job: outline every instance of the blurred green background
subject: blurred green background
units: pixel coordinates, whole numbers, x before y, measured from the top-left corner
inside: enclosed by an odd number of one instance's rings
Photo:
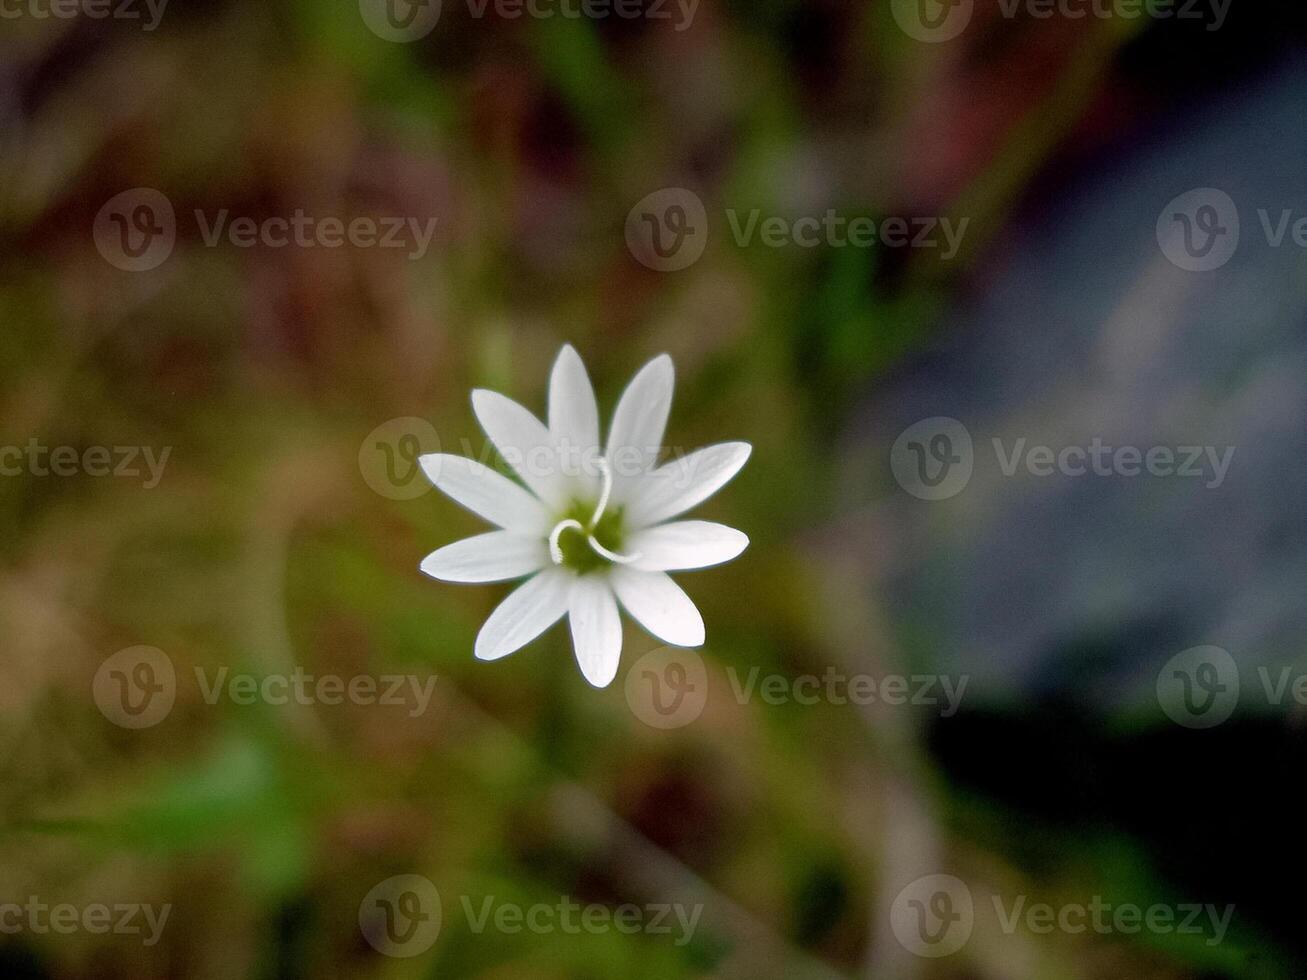
[[[926,712],[738,701],[729,680],[752,669],[789,676],[839,669],[912,673],[926,657],[861,575],[865,552],[892,563],[894,542],[859,539],[841,523],[850,478],[862,496],[896,493],[883,460],[849,456],[841,441],[860,399],[937,338],[944,311],[986,292],[985,257],[1006,246],[1018,204],[1108,150],[1124,128],[1242,82],[1299,14],[1267,4],[1255,29],[1232,24],[1222,34],[1163,20],[1002,18],[985,6],[961,40],[927,45],[899,30],[889,3],[703,0],[685,31],[673,21],[483,16],[448,0],[433,31],[410,44],[378,37],[352,2],[173,0],[158,24],[17,16],[0,22],[0,322],[0,427],[5,445],[172,447],[160,481],[23,473],[1,479],[0,901],[172,903],[162,939],[21,931],[0,936],[0,975],[43,977],[909,977],[1078,978],[1290,975],[1288,953],[1245,920],[1217,948],[1191,937],[1004,934],[984,915],[965,951],[936,961],[904,954],[885,917],[905,852],[989,891],[1044,900],[1181,901],[1135,841],[1109,828],[1068,841],[954,784],[925,750]],[[507,588],[432,583],[416,571],[423,555],[484,525],[437,493],[396,500],[369,485],[368,437],[391,419],[427,419],[446,451],[477,455],[485,448],[468,392],[490,386],[543,413],[549,364],[564,341],[581,350],[607,420],[628,377],[653,354],[671,352],[679,378],[666,442],[686,449],[735,438],[755,446],[744,473],[695,515],[744,529],[753,544],[739,561],[680,579],[705,616],[709,700],[693,724],[663,732],[640,721],[624,695],[628,666],[660,644],[629,623],[618,681],[598,692],[579,677],[564,626],[495,665],[472,660],[475,632]],[[970,219],[962,252],[739,246],[720,218],[725,207],[768,214],[943,215]],[[379,248],[207,247],[192,214],[274,217],[302,208],[313,215],[436,218],[435,243],[421,258]],[[298,665],[311,674],[436,676],[430,708],[205,703],[193,670],[286,674]],[[701,905],[703,920],[689,943],[649,934],[473,933],[459,900],[554,904],[565,894],[582,903]],[[664,186],[692,189],[712,215],[705,255],[686,270],[662,273],[636,262],[623,234],[633,204]],[[411,959],[381,956],[359,930],[359,904],[379,881],[410,872],[430,878],[445,900],[439,940]],[[105,261],[91,231],[105,201],[140,186],[160,190],[177,210],[177,246],[158,268],[134,274]],[[91,687],[106,657],[141,643],[164,651],[178,672],[176,704],[158,725],[124,729],[97,710]]]

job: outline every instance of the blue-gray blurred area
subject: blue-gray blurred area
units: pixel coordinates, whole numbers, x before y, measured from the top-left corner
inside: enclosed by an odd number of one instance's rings
[[[930,750],[958,787],[990,799],[1033,832],[1033,839],[1007,842],[1038,865],[1069,839],[1116,827],[1139,841],[1177,887],[1235,903],[1297,946],[1299,898],[1307,864],[1295,848],[1298,779],[1307,760],[1304,708],[1292,696],[1292,681],[1307,669],[1307,250],[1293,240],[1292,225],[1307,216],[1307,60],[1293,54],[1218,91],[1204,89],[1115,140],[1109,148],[1041,181],[982,260],[932,340],[862,402],[848,436],[851,458],[882,461],[880,495],[868,499],[854,467],[846,482],[872,537],[881,540],[870,582],[889,593],[900,645],[915,668],[971,677],[964,709],[932,724]],[[1207,462],[1202,476],[1098,474],[1037,476],[1009,461],[1017,446],[1089,447],[1096,438],[1106,447],[1211,447],[1230,458],[1224,478]],[[964,490],[945,500],[920,500],[899,488],[890,472],[891,445],[906,427],[935,416],[965,424],[974,444],[974,471]],[[1158,673],[1179,652],[1203,644],[1227,649],[1239,667],[1239,704],[1228,721],[1204,731],[1175,724],[1159,706]],[[1156,229],[1169,201],[1196,188],[1222,189],[1238,206],[1241,236],[1235,256],[1217,270],[1187,272],[1164,255]],[[1287,212],[1289,231],[1274,245]]]
[[[1283,209],[1307,219],[1307,62],[1293,61],[1236,96],[1205,102],[1150,129],[1062,186],[1048,189],[1012,223],[1004,241],[976,270],[986,289],[968,294],[939,330],[940,338],[864,408],[875,451],[887,459],[895,435],[917,419],[952,416],[967,426],[975,442],[975,472],[965,491],[949,501],[922,502],[900,493],[884,514],[897,545],[893,580],[906,617],[930,634],[932,659],[943,670],[967,670],[992,698],[1056,691],[1095,708],[1111,710],[1136,682],[1150,686],[1160,663],[1185,646],[1214,642],[1248,665],[1302,663],[1307,623],[1307,377],[1307,252],[1286,234],[1280,247],[1268,245],[1257,210],[1268,211],[1274,229]],[[1003,463],[1019,445],[1090,446],[1097,436],[1106,447],[1195,446],[1233,452],[1225,476],[1203,455],[1203,475],[1040,477]],[[1240,249],[1225,267],[1207,272],[1185,272],[1166,259],[1154,235],[1158,215],[1181,191],[1222,188],[1242,207]]]

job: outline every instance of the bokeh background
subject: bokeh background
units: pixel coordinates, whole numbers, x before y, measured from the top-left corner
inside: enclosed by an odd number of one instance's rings
[[[1006,14],[981,0],[956,38],[915,39],[887,0],[701,0],[690,20],[509,16],[446,0],[433,30],[407,44],[380,37],[356,2],[172,0],[158,22],[44,17],[12,4],[0,24],[0,445],[171,447],[161,478],[40,475],[27,465],[0,480],[0,902],[172,904],[162,939],[24,930],[0,935],[0,975],[20,977],[651,977],[1088,978],[1291,977],[1304,961],[1298,785],[1306,759],[1301,706],[1263,694],[1257,668],[1297,670],[1304,652],[1307,255],[1263,236],[1256,209],[1307,215],[1307,23],[1299,4],[1237,0],[1222,19]],[[755,452],[741,476],[698,513],[746,530],[753,546],[733,564],[680,577],[708,624],[703,713],[676,729],[648,725],[628,698],[627,670],[660,644],[628,623],[622,669],[610,689],[592,690],[576,671],[565,626],[492,666],[471,658],[477,628],[508,588],[436,584],[416,571],[423,555],[484,525],[440,495],[387,487],[380,438],[401,450],[392,420],[425,419],[447,452],[485,452],[468,392],[490,386],[543,413],[549,364],[564,341],[584,355],[606,419],[633,370],[663,350],[678,368],[669,447],[747,439]],[[1228,480],[1003,477],[987,450],[992,438],[1080,446],[1097,436],[1111,444],[1236,446]],[[193,214],[398,216],[437,223],[430,250],[207,245]],[[290,673],[437,677],[429,708],[206,703],[193,672]],[[990,901],[1234,904],[1225,936],[1004,931]],[[969,221],[961,250],[741,244],[726,214],[935,217]],[[702,910],[690,942],[659,935],[473,932],[460,905],[671,902]],[[754,666],[764,674],[968,677],[962,707],[770,703],[734,691]],[[1176,724],[1159,706],[1154,683],[1170,657],[1201,643],[1229,649],[1244,679],[1234,716],[1205,731]],[[948,500],[919,500],[894,479],[890,449],[906,427],[937,415],[959,419],[976,441],[976,475]],[[1178,269],[1154,233],[1169,200],[1208,186],[1229,193],[1244,218],[1238,254],[1208,273]],[[415,957],[385,957],[360,930],[359,905],[378,883],[400,873],[426,876],[444,898],[440,937]],[[963,881],[977,902],[971,938],[951,956],[923,958],[896,937],[890,907],[909,882],[938,873]],[[93,229],[107,201],[135,187],[158,190],[176,210],[176,246],[155,268],[133,272],[107,259]],[[161,649],[177,670],[176,703],[155,725],[115,724],[92,697],[105,659],[138,644]],[[650,269],[626,240],[631,208],[663,187],[688,190],[706,206],[705,251],[684,269]]]

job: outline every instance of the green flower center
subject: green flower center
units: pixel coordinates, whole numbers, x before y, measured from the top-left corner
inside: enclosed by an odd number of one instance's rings
[[[589,537],[593,537],[602,547],[610,552],[621,554],[625,531],[622,507],[606,510],[587,532],[588,523],[595,511],[594,505],[576,501],[560,520],[565,521],[575,521],[581,528],[568,525],[557,538],[558,551],[562,557],[560,564],[581,574],[607,567],[614,563],[591,546]]]
[[[638,559],[640,554],[625,555],[621,551],[625,529],[622,506],[608,510],[612,486],[612,476],[606,460],[600,459],[598,463],[603,486],[599,498],[593,505],[576,500],[554,526],[549,537],[550,554],[554,563],[582,574],[604,568],[615,563],[627,564]]]

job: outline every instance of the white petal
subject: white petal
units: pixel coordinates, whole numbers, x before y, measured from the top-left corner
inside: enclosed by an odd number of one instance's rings
[[[513,481],[474,460],[449,454],[428,454],[418,458],[422,469],[433,484],[452,499],[468,509],[503,528],[523,534],[538,536],[547,535],[549,530],[549,514],[539,500]]]
[[[738,473],[751,454],[751,445],[743,442],[730,442],[707,447],[666,463],[647,475],[629,491],[626,501],[626,520],[631,527],[648,527],[681,514],[710,497]]]
[[[554,441],[547,428],[530,411],[504,395],[483,388],[472,391],[472,401],[475,413],[483,429],[505,460],[541,500],[553,507],[560,507],[566,504],[568,485],[561,471]]]
[[[439,549],[426,557],[420,567],[423,572],[437,579],[449,582],[473,583],[502,581],[521,577],[544,568],[550,563],[547,543],[543,538],[525,536],[506,531],[494,531],[458,541]]]
[[[611,683],[617,671],[621,651],[622,633],[617,603],[605,576],[598,574],[579,576],[572,585],[569,609],[570,626],[575,654],[583,676],[593,687],[602,688]]]
[[[475,656],[482,660],[495,660],[512,653],[537,637],[561,618],[567,610],[573,576],[561,568],[551,567],[541,572],[516,589],[494,610],[481,629],[475,642]]]
[[[670,356],[663,354],[653,359],[640,370],[627,387],[618,403],[608,438],[606,456],[614,475],[614,500],[621,501],[626,498],[628,488],[633,487],[655,464],[661,449],[674,386],[674,369]]]
[[[631,536],[624,549],[628,553],[637,553],[641,556],[629,566],[636,569],[665,571],[703,568],[732,560],[745,550],[750,540],[744,533],[724,525],[701,521],[682,521],[652,527]]]
[[[615,566],[610,574],[610,580],[617,597],[630,614],[651,634],[669,644],[688,647],[699,646],[704,642],[705,632],[702,617],[689,597],[664,572],[635,570],[627,567]]]
[[[573,473],[577,485],[587,497],[597,495],[599,485],[598,471],[594,464],[601,451],[598,410],[593,388],[581,358],[572,345],[565,345],[557,356],[551,374],[549,390],[549,429],[566,464],[564,472]]]

